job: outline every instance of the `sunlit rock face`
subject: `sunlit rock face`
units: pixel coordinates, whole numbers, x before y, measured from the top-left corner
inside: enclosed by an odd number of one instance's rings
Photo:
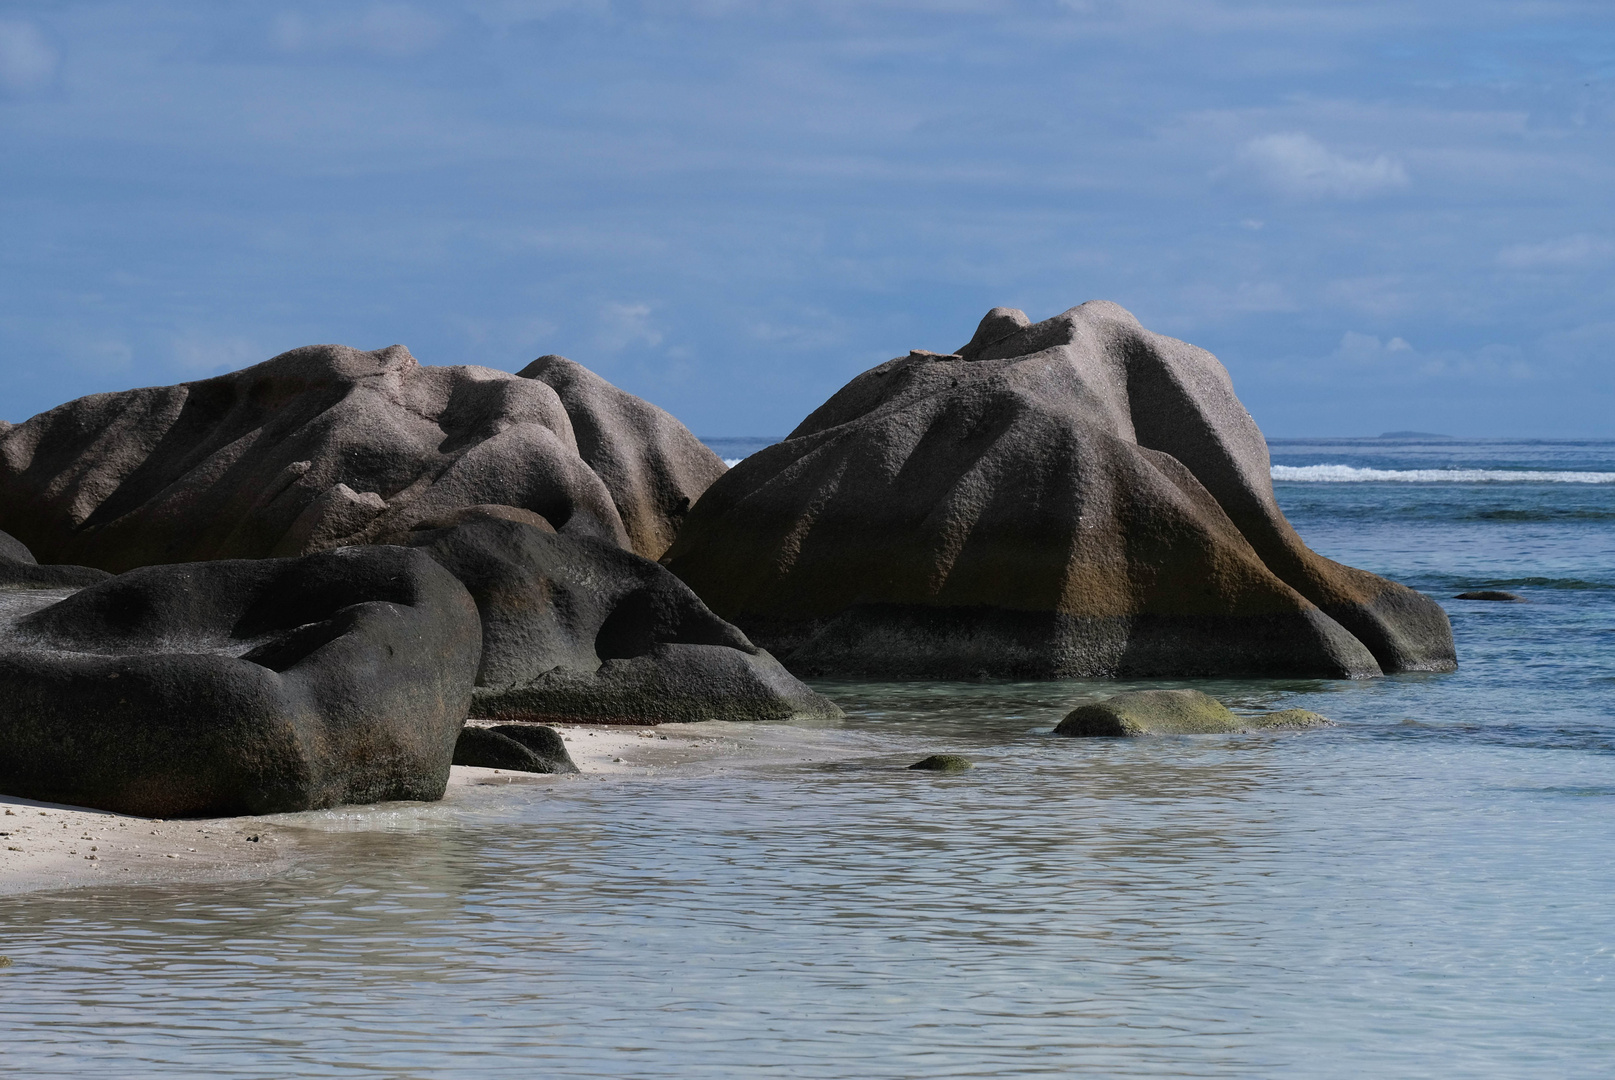
[[[543,357],[520,375],[477,366],[423,367],[401,345],[367,353],[335,344],[299,348],[247,369],[203,381],[87,396],[0,431],[0,525],[47,563],[75,563],[115,571],[156,563],[300,555],[347,545],[397,541],[419,522],[478,504],[509,505],[539,514],[563,534],[598,538],[653,559],[662,554],[689,506],[724,469],[722,462],[670,416],[561,357]]]
[[[785,441],[749,457],[716,481],[694,506],[664,561],[722,615],[800,674],[912,677],[1277,674],[1340,677],[1452,669],[1456,659],[1448,619],[1433,600],[1394,582],[1330,561],[1307,549],[1274,501],[1265,442],[1214,355],[1149,331],[1115,303],[1091,302],[1034,325],[1019,310],[994,309],[956,353],[914,352],[860,374],[803,422]]]

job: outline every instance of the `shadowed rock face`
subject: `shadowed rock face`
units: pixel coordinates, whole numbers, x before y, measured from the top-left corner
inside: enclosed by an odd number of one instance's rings
[[[533,723],[511,723],[485,726],[468,724],[461,732],[454,753],[453,764],[544,774],[563,774],[580,772],[566,748],[562,735],[552,728]]]
[[[61,591],[0,592],[0,782],[7,794],[150,816],[208,816],[306,810],[345,803],[441,798],[470,696],[481,647],[476,607],[461,584],[423,553],[396,547],[346,549],[293,560],[227,561],[146,567],[65,595]]]
[[[574,721],[648,723],[709,720],[778,720],[794,716],[836,717],[840,710],[796,680],[773,657],[755,647],[739,630],[715,616],[683,582],[657,563],[596,540],[570,538],[487,510],[454,527],[418,531],[410,541],[465,583],[481,612],[484,644],[471,715],[510,721]]]
[[[1034,325],[1019,311],[994,309],[958,354],[913,353],[862,373],[804,421],[784,442],[752,455],[708,488],[663,560],[717,611],[800,673],[904,677],[1273,674],[1360,678],[1385,672],[1450,670],[1455,664],[1450,627],[1438,603],[1401,585],[1321,558],[1303,545],[1274,502],[1265,443],[1215,356],[1145,330],[1120,306],[1095,301]]]
[[[0,531],[0,590],[37,589],[70,589],[90,585],[110,577],[106,572],[87,567],[66,565],[40,566],[27,547],[8,534]]]
[[[724,466],[669,416],[557,357],[535,362],[531,379],[477,366],[423,367],[400,345],[368,353],[341,346],[310,346],[234,373],[198,382],[85,397],[0,431],[0,525],[48,561],[80,563],[114,571],[156,563],[298,555],[347,545],[395,541],[420,522],[473,504],[506,504],[539,514],[558,530],[660,555],[683,509]],[[602,467],[598,474],[580,454],[580,444]],[[579,412],[576,429],[562,392]]]

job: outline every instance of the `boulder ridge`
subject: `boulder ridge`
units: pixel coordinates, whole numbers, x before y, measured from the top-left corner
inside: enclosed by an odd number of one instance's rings
[[[542,357],[520,376],[481,366],[422,367],[402,345],[366,353],[337,344],[299,348],[240,371],[196,382],[85,396],[0,431],[0,526],[47,563],[75,563],[120,573],[136,566],[214,559],[296,556],[348,545],[397,542],[418,522],[478,504],[506,504],[541,516],[562,534],[597,538],[654,559],[661,556],[690,503],[725,469],[721,460],[669,415],[560,357]]]

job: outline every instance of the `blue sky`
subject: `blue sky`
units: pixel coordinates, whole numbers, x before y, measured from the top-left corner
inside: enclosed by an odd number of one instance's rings
[[[1615,6],[1603,2],[1233,2],[1229,0],[817,0],[181,3],[0,2],[0,417],[15,421],[83,393],[206,377],[305,343],[406,344],[425,363],[476,363],[513,370],[540,354],[559,351],[674,412],[701,435],[782,434],[854,373],[911,348],[955,349],[990,306],[1013,305],[1040,319],[1093,297],[1119,301],[1151,328],[1214,350],[1270,436],[1351,435],[1410,428],[1466,435],[1615,436]]]

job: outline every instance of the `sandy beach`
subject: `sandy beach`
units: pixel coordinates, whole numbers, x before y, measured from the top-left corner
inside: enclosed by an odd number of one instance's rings
[[[149,819],[0,795],[0,894],[89,886],[256,879],[285,873],[313,851],[320,832],[315,815],[327,812],[210,819]],[[844,757],[847,749],[815,742],[809,728],[772,747],[766,733],[783,729],[717,722],[654,727],[557,725],[581,774],[547,775],[454,765],[445,798],[438,804],[395,804],[339,808],[349,820],[380,819],[402,807],[472,808],[509,785],[545,785],[634,776],[675,775],[682,770],[743,757],[752,762]]]

